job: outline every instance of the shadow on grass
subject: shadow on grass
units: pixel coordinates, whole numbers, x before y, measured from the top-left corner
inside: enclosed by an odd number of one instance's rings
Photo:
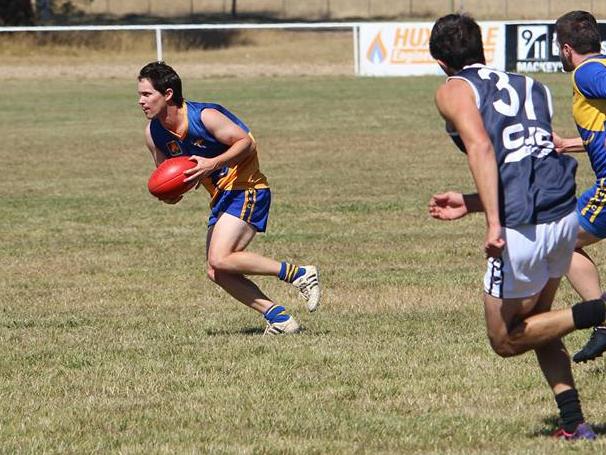
[[[215,336],[238,335],[256,335],[263,334],[265,328],[259,327],[246,327],[244,328],[235,328],[231,330],[227,329],[206,329],[205,332],[208,336]]]
[[[246,327],[244,328],[237,328],[232,330],[222,329],[214,330],[216,329],[208,329],[204,332],[209,336],[215,336],[238,335],[245,335],[252,336],[263,335],[265,328],[263,327]],[[329,331],[325,330],[321,331],[313,330],[309,330],[303,326],[297,335],[305,334],[322,335],[326,335],[330,333]]]
[[[551,437],[554,432],[560,427],[559,417],[555,415],[543,419],[543,423],[545,424],[545,427],[535,432],[529,434],[529,436],[534,437]],[[594,431],[598,435],[606,435],[606,423],[595,423],[589,422]]]

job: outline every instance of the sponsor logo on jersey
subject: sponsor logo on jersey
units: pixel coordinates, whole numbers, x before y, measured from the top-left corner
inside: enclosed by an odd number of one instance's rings
[[[177,156],[182,154],[182,152],[180,147],[177,141],[171,141],[166,144],[166,146],[171,156]]]

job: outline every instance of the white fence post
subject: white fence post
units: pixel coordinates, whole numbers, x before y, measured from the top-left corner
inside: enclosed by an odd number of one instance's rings
[[[360,63],[359,56],[360,58],[359,45],[359,25],[355,25],[352,27],[353,41],[354,64],[354,75],[359,77],[360,71]]]
[[[163,59],[162,44],[162,32],[161,28],[156,28],[155,30],[156,40],[157,60],[158,61],[162,61]]]

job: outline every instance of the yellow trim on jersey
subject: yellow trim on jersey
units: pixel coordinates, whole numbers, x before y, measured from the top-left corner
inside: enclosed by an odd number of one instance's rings
[[[178,139],[178,140],[183,141],[187,138],[189,127],[189,122],[187,105],[184,101],[183,106],[185,108],[178,111],[178,115],[183,117],[184,130],[182,134],[180,134],[165,127],[166,131],[167,131]]]
[[[602,58],[590,58],[579,65],[572,74],[573,95],[572,110],[575,121],[579,127],[589,131],[604,131],[606,120],[606,100],[602,99],[587,99],[580,91],[576,84],[575,77],[577,71],[586,64],[592,62],[598,62],[606,67],[606,59]]]
[[[270,188],[267,179],[260,171],[257,151],[255,151],[238,164],[228,170],[227,174],[217,181],[216,186],[212,181],[210,177],[203,178],[202,183],[211,196],[210,206],[212,207],[221,191],[230,190],[265,189]],[[254,141],[252,134],[248,133],[252,140]]]

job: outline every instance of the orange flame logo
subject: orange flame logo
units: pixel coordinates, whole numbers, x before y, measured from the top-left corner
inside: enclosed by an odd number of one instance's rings
[[[380,31],[373,40],[369,46],[367,53],[367,57],[369,61],[375,64],[381,64],[385,59],[387,54],[387,50],[382,40]]]

